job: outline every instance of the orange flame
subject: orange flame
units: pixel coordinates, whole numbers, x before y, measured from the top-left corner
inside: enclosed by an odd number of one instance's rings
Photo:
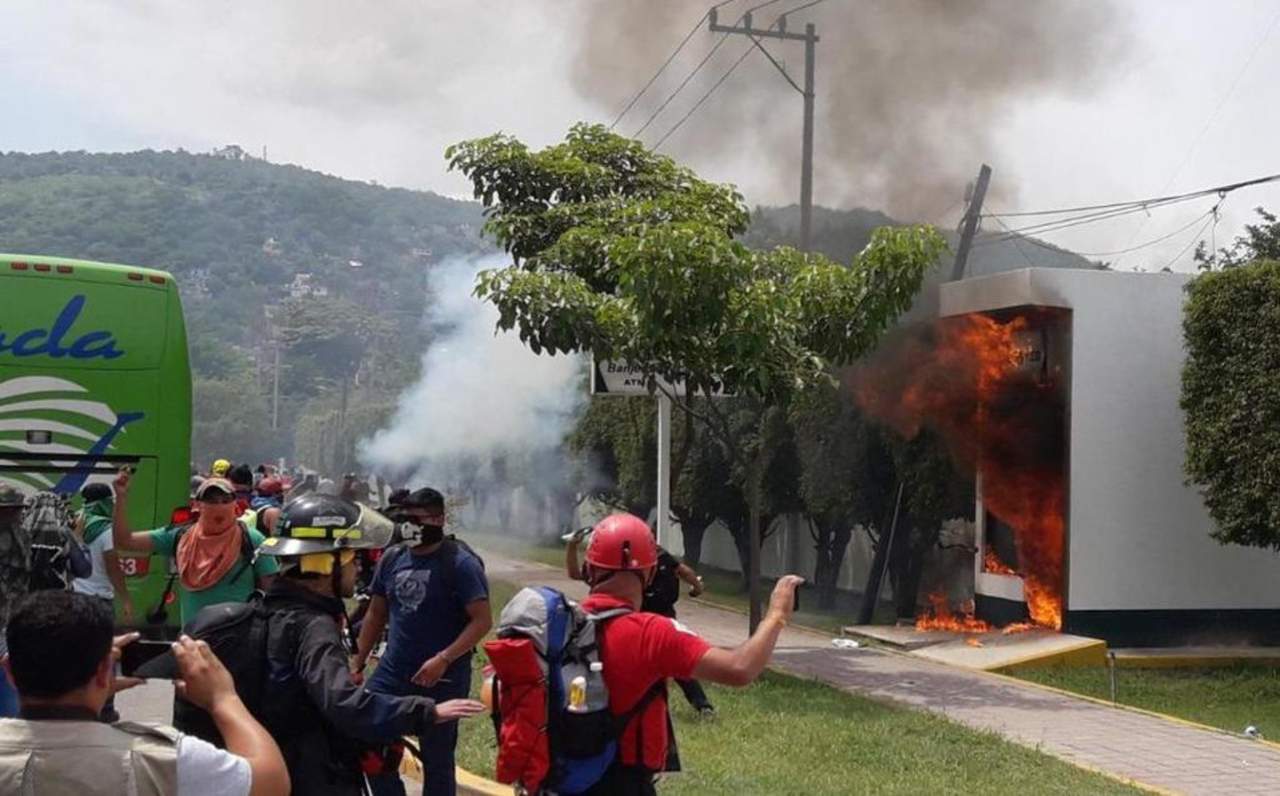
[[[983,633],[991,631],[993,627],[988,623],[975,617],[971,609],[961,614],[954,614],[945,593],[936,592],[928,596],[929,607],[924,614],[918,617],[915,626],[917,631],[937,630],[968,633]]]
[[[990,573],[1004,575],[1015,575],[1019,574],[1011,567],[1006,564],[998,555],[993,548],[988,546],[985,550],[983,558],[983,571]]]
[[[1036,364],[1034,345],[1027,344],[1032,324],[1025,314],[1004,322],[978,313],[937,322],[925,335],[905,335],[886,347],[879,363],[869,363],[854,373],[853,384],[858,402],[867,413],[886,422],[910,440],[927,424],[941,434],[956,461],[981,473],[984,508],[1013,530],[1017,553],[1016,567],[1000,561],[988,547],[983,563],[984,571],[1022,576],[1029,616],[1036,625],[1061,630],[1065,517],[1062,392],[1052,378],[1043,384],[1023,366]],[[942,612],[931,596],[932,611],[921,622],[942,629],[961,629],[971,623]]]

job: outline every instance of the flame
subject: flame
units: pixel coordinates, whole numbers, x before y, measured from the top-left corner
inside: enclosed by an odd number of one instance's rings
[[[990,624],[974,617],[972,607],[966,606],[966,612],[958,614],[954,613],[945,594],[940,591],[928,595],[929,608],[916,620],[916,631],[938,630],[968,633],[982,633],[989,632],[994,629]]]
[[[1021,576],[1029,615],[1034,625],[1062,629],[1065,512],[1063,392],[1053,378],[1042,380],[1032,375],[1026,366],[1041,362],[1027,336],[1035,333],[1027,314],[1002,322],[986,315],[973,314],[940,321],[921,334],[904,335],[885,348],[878,362],[867,363],[852,374],[853,389],[861,408],[911,440],[925,424],[939,433],[957,463],[981,474],[984,509],[1012,529],[1017,550],[1016,567],[1001,562],[989,547],[983,561],[984,571]],[[921,621],[932,629],[963,629],[980,620],[953,616],[948,607],[944,613],[931,595],[931,611]]]
[[[975,617],[973,603],[966,603],[959,613],[954,612],[945,593],[939,591],[930,594],[927,598],[929,605],[923,614],[917,618],[915,629],[919,632],[936,630],[976,634],[992,632],[998,629],[992,625]],[[1024,622],[1011,624],[999,629],[1002,634],[1011,635],[1036,629],[1036,624]],[[972,638],[965,641],[972,646],[982,646]]]
[[[990,573],[1004,575],[1015,575],[1019,574],[1011,567],[1006,564],[998,555],[993,548],[989,546],[985,548],[983,560],[983,571]]]

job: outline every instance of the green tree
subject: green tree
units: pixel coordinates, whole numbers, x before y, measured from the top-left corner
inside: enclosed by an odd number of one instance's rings
[[[861,526],[877,540],[891,506],[896,476],[893,460],[882,430],[859,411],[853,397],[844,385],[820,384],[798,396],[789,408],[801,465],[800,490],[809,520],[816,556],[813,578],[821,608],[830,609],[835,606],[838,576],[855,526]]]
[[[1280,475],[1280,331],[1280,260],[1259,260],[1246,265],[1200,274],[1188,287],[1183,326],[1187,355],[1182,374],[1181,405],[1186,417],[1186,472],[1191,482],[1199,485],[1216,528],[1211,535],[1220,542],[1280,549],[1280,492],[1275,488]]]
[[[196,462],[210,462],[220,457],[240,462],[260,462],[273,460],[283,452],[280,440],[271,430],[270,409],[267,400],[247,372],[228,379],[196,379],[193,384],[192,454]]]
[[[1194,258],[1200,270],[1205,271],[1217,268],[1232,268],[1247,264],[1257,260],[1280,260],[1280,222],[1275,215],[1258,206],[1255,210],[1262,223],[1245,225],[1245,234],[1237,237],[1229,247],[1220,248],[1216,253],[1210,252],[1204,241],[1199,242],[1194,253]]]
[[[849,266],[785,247],[755,252],[734,238],[745,231],[750,217],[736,189],[702,180],[694,172],[600,126],[573,126],[564,142],[535,153],[513,137],[499,135],[463,142],[445,152],[451,167],[469,178],[487,213],[485,229],[514,260],[511,266],[481,274],[476,294],[498,308],[500,329],[515,329],[533,352],[563,353],[590,350],[599,358],[626,360],[647,375],[686,385],[690,396],[710,397],[722,389],[776,407],[797,389],[829,378],[828,369],[869,351],[885,328],[910,305],[925,273],[946,246],[930,227],[881,228]],[[682,410],[695,413],[723,446],[735,468],[753,474],[743,482],[758,484],[766,462],[752,458],[713,399],[700,410],[684,397],[672,396]],[[756,488],[750,497],[753,539],[758,540],[763,497]],[[751,567],[753,621],[758,618],[757,566]]]

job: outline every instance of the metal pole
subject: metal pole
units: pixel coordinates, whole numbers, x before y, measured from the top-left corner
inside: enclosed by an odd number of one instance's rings
[[[671,463],[671,433],[672,401],[666,394],[658,393],[657,440],[657,512],[656,527],[658,543],[670,553],[678,558],[683,555],[682,539],[676,539],[671,527],[670,515]]]
[[[758,484],[751,487],[751,493],[749,515],[749,554],[748,558],[749,596],[749,633],[753,636],[762,619],[762,592],[760,579],[761,573],[761,536],[758,479],[752,479]]]
[[[272,413],[272,426],[273,430],[278,429],[279,411],[279,391],[281,356],[280,341],[276,339],[274,349],[273,382]]]
[[[815,90],[815,54],[817,38],[814,24],[806,24],[805,54],[804,114],[800,210],[801,214],[801,251],[809,252],[811,244],[813,156]]]
[[[983,203],[991,175],[991,168],[984,163],[980,169],[975,187],[962,223],[961,237],[958,246],[952,276],[953,281],[962,279],[973,240],[976,233]]]

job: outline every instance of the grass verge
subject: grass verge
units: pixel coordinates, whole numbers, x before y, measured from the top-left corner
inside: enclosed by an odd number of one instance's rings
[[[685,772],[667,779],[659,788],[663,794],[918,794],[922,793],[1047,794],[1118,794],[1138,791],[989,734],[973,731],[938,717],[851,695],[821,684],[769,672],[746,690],[707,686],[720,715],[713,721],[700,721],[673,687],[672,706]],[[458,750],[459,765],[481,775],[491,776],[496,752],[492,725],[484,718],[463,723]],[[491,580],[491,595],[495,613],[517,589],[512,584]],[[478,685],[481,655],[477,657],[475,676]]]
[[[547,564],[559,568],[564,568],[564,546],[557,541],[535,541],[473,531],[466,531],[464,538],[473,545],[524,560]],[[793,623],[837,635],[843,627],[853,623],[857,607],[857,597],[848,593],[838,594],[837,608],[830,612],[813,610],[817,603],[817,591],[806,585],[801,588],[801,610],[794,615]],[[749,611],[749,597],[742,588],[742,577],[737,573],[704,566],[698,571],[704,580],[705,589],[703,601],[745,614]],[[889,624],[894,621],[894,612],[891,604],[883,603],[878,608],[875,622]],[[762,591],[766,600],[776,579],[764,577],[762,581]],[[682,585],[682,594],[688,589]],[[682,600],[691,599],[683,595]]]
[[[1280,739],[1280,669],[1268,666],[1241,665],[1229,667],[1176,669],[1117,668],[1116,674],[1118,703],[1170,715],[1237,733],[1250,725],[1258,727],[1265,736]],[[1018,669],[1011,674],[1022,679],[1105,700],[1111,699],[1109,676],[1106,667],[1069,668],[1063,667]]]

